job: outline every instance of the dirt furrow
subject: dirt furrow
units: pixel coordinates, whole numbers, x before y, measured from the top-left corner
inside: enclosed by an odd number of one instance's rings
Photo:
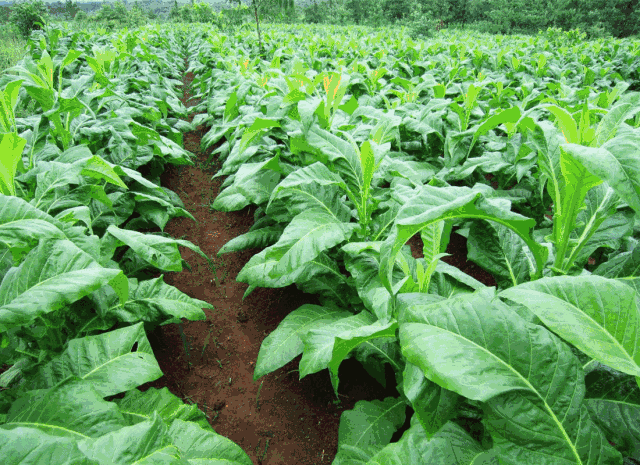
[[[164,230],[174,237],[183,237],[200,247],[215,263],[215,274],[206,261],[188,249],[181,248],[183,257],[193,269],[165,275],[165,281],[190,296],[211,303],[215,310],[206,310],[206,321],[184,323],[184,339],[177,324],[163,327],[150,336],[154,352],[165,375],[151,385],[157,387],[168,386],[171,391],[188,402],[194,402],[207,413],[215,430],[240,445],[256,464],[330,464],[336,454],[340,413],[362,399],[378,399],[388,395],[364,370],[357,361],[346,360],[341,368],[340,405],[336,405],[327,370],[308,376],[299,382],[297,368],[299,358],[281,369],[254,383],[253,372],[261,342],[287,314],[305,303],[316,303],[313,296],[301,293],[293,286],[283,289],[256,289],[245,301],[241,300],[248,285],[236,282],[236,276],[256,250],[227,254],[216,258],[219,250],[227,241],[248,231],[253,222],[253,210],[248,208],[240,212],[225,213],[211,210],[209,206],[220,191],[221,179],[212,180],[215,169],[206,165],[208,154],[200,152],[200,141],[204,128],[185,134],[185,147],[197,155],[197,167],[170,167],[162,177],[162,185],[177,193],[197,222],[184,218],[173,219]],[[184,101],[187,106],[195,105],[187,88],[194,76],[186,75],[184,79]]]

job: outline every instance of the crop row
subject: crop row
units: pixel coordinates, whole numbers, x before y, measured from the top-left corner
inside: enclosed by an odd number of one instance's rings
[[[146,335],[153,327],[188,320],[203,320],[209,303],[192,298],[164,283],[161,273],[182,270],[179,245],[207,257],[190,242],[144,231],[163,230],[169,219],[180,216],[192,218],[176,194],[160,186],[159,177],[167,164],[192,165],[192,155],[182,148],[182,133],[194,127],[183,120],[188,114],[179,97],[184,69],[183,44],[188,37],[178,30],[169,33],[151,28],[109,35],[84,33],[50,27],[30,39],[28,53],[20,63],[3,74],[0,81],[0,160],[0,366],[6,365],[0,376],[0,456],[3,464],[61,464],[200,463],[204,460],[249,465],[252,461],[235,443],[215,433],[203,412],[193,405],[186,405],[166,388],[141,391],[135,388],[163,376]],[[31,115],[16,118],[16,113],[27,110]]]
[[[197,34],[188,45],[189,61],[199,99],[194,123],[210,127],[201,144],[222,164],[217,176],[227,176],[212,208],[229,212],[255,205],[255,223],[249,232],[228,242],[219,253],[261,247],[240,272],[237,280],[249,284],[247,294],[258,287],[284,287],[292,284],[318,297],[321,305],[305,305],[290,313],[262,344],[254,375],[256,380],[300,356],[300,378],[327,368],[337,395],[340,363],[353,356],[382,384],[386,364],[395,372],[399,396],[371,402],[362,401],[341,417],[336,464],[445,463],[618,464],[640,459],[640,317],[637,294],[639,253],[636,220],[640,207],[640,94],[637,85],[638,43],[629,41],[576,42],[570,36],[496,37],[450,33],[428,43],[412,41],[399,33],[303,27],[288,31],[273,27],[265,32],[265,51],[258,58],[256,44],[215,32]],[[469,258],[494,276],[498,287],[489,287],[442,261],[452,233],[466,237]],[[406,243],[417,234],[423,243],[422,257],[414,257]],[[411,425],[395,443],[392,435],[407,423]]]

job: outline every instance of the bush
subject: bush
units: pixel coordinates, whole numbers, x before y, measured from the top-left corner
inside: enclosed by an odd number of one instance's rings
[[[10,17],[10,22],[16,26],[19,32],[26,40],[33,30],[41,30],[46,21],[48,15],[48,11],[45,3],[41,0],[29,0],[14,4],[12,10]]]
[[[244,4],[241,3],[231,8],[224,9],[220,11],[220,27],[224,29],[233,30],[242,26],[246,22],[251,19],[251,13],[248,7]]]
[[[193,4],[188,4],[181,7],[174,0],[174,5],[169,15],[169,19],[175,21],[189,23],[213,23],[218,24],[223,19],[223,15],[220,13],[214,12],[210,4],[203,2],[197,2]]]
[[[429,38],[434,36],[436,32],[443,28],[444,25],[442,21],[434,19],[424,12],[420,4],[412,10],[408,16],[406,22],[408,35],[415,39]]]
[[[81,10],[77,12],[74,18],[74,20],[80,22],[88,20],[89,16],[88,15],[84,10]]]
[[[136,27],[146,23],[147,22],[147,18],[136,2],[131,10],[127,10],[127,8],[122,1],[118,0],[112,5],[106,4],[92,17],[96,20],[105,22],[108,30],[124,27]]]
[[[25,42],[20,35],[15,25],[9,24],[4,24],[2,28],[0,28],[0,72],[15,65],[23,56],[25,52]]]

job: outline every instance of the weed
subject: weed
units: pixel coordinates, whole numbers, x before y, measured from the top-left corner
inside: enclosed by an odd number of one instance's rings
[[[213,328],[210,328],[210,329],[205,339],[205,340],[201,354],[201,358],[202,357],[204,356],[204,352],[209,342],[211,335],[212,330],[213,332]],[[214,339],[215,341],[215,338]]]

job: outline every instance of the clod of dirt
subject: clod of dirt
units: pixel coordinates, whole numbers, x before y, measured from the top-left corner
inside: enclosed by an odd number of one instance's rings
[[[222,410],[226,405],[226,401],[224,400],[220,400],[222,401],[218,401],[212,406],[213,410],[218,410],[216,411]]]
[[[246,323],[249,319],[248,315],[242,310],[240,310],[237,315],[237,322],[242,323]]]

